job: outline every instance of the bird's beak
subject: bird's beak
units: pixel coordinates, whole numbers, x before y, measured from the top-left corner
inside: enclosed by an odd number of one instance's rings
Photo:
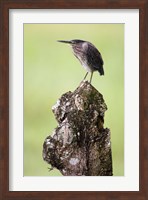
[[[72,44],[72,42],[70,41],[58,40],[57,41],[57,42],[68,43],[68,44]]]

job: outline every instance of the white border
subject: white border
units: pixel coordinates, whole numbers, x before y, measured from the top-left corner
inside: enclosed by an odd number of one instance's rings
[[[10,98],[10,105],[9,144],[9,159],[10,166],[9,173],[9,190],[12,191],[138,191],[139,189],[139,10],[120,10],[105,10],[101,9],[85,10],[40,10],[14,9],[9,11],[9,28],[10,50],[9,54],[10,66],[9,74],[10,78],[9,92]],[[124,144],[125,152],[125,177],[23,177],[23,23],[125,23],[125,128],[125,146]]]

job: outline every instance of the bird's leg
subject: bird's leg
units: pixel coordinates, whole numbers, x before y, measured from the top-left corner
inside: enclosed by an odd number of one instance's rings
[[[93,73],[93,72],[91,72],[90,82],[91,84]]]
[[[87,77],[88,73],[89,72],[87,72],[83,80]]]

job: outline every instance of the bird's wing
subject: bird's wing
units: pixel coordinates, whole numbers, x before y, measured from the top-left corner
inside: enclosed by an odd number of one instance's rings
[[[88,64],[92,64],[95,69],[96,67],[96,70],[100,70],[98,69],[103,66],[104,63],[102,57],[100,53],[96,47],[91,44],[89,46],[88,44],[87,52]]]

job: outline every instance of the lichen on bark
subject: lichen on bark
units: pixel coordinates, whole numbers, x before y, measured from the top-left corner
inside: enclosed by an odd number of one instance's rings
[[[102,94],[97,91],[88,81],[82,81],[77,89],[73,92],[68,92],[62,95],[60,99],[57,102],[52,108],[52,110],[58,123],[57,128],[53,131],[52,135],[49,135],[45,140],[43,146],[43,159],[53,167],[57,168],[64,176],[112,176],[112,157],[111,150],[110,131],[108,128],[104,128],[104,117],[107,106],[104,101]]]

